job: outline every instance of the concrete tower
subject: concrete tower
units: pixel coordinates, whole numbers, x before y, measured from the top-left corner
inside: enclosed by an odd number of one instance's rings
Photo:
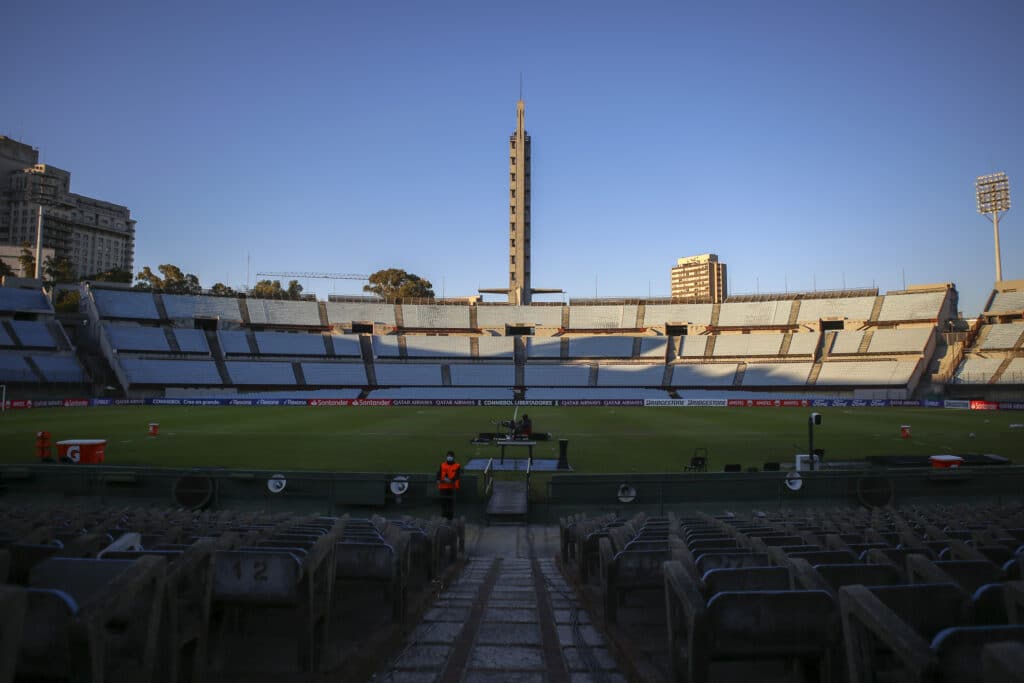
[[[534,293],[562,293],[561,289],[534,289],[531,285],[531,140],[525,129],[525,104],[520,95],[517,105],[517,119],[516,128],[509,140],[509,264],[508,269],[509,279],[507,288],[478,289],[480,293],[506,294],[510,305],[530,305]]]
[[[531,210],[530,178],[531,170],[531,142],[525,128],[525,103],[521,99],[517,103],[517,120],[515,132],[510,136],[509,221],[509,304],[529,304],[531,300],[530,214]]]

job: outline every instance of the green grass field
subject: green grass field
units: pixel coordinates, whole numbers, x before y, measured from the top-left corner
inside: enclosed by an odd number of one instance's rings
[[[106,464],[164,467],[222,466],[227,468],[399,472],[433,472],[445,451],[452,448],[463,463],[473,457],[498,456],[498,448],[471,445],[470,440],[480,431],[496,431],[490,421],[512,417],[508,408],[302,407],[113,407],[103,408],[11,410],[0,419],[0,463],[34,463],[35,432],[46,429],[55,441],[74,438],[107,438]],[[708,449],[712,471],[720,471],[726,462],[758,467],[767,461],[792,462],[794,453],[806,451],[809,408],[565,408],[532,406],[528,409],[536,429],[569,440],[569,462],[578,473],[678,471],[698,447]],[[1024,430],[1010,425],[1024,422],[1024,413],[905,408],[820,409],[825,423],[815,429],[815,446],[826,449],[827,461],[854,460],[877,454],[995,453],[1024,463]],[[557,441],[537,445],[535,457],[557,457]],[[148,422],[160,423],[160,436],[153,438],[145,433]],[[912,439],[900,439],[900,424],[912,425]]]

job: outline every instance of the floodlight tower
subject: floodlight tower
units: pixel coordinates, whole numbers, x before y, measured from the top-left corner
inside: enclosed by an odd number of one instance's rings
[[[1009,180],[1003,171],[992,174],[981,176],[976,179],[976,191],[978,212],[989,217],[994,226],[995,263],[996,267],[996,282],[1002,281],[1001,258],[999,236],[999,216],[1010,209]]]

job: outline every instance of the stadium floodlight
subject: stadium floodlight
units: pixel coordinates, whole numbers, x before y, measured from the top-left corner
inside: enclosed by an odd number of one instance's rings
[[[1002,281],[1000,245],[999,240],[999,215],[1010,209],[1009,181],[1004,171],[991,174],[976,178],[976,191],[978,212],[989,217],[994,227],[995,260],[996,266],[996,282]]]

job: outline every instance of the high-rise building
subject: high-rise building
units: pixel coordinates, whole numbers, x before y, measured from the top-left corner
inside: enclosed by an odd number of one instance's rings
[[[39,164],[38,150],[5,136],[0,136],[0,245],[20,245],[27,242],[35,250],[39,210],[41,205],[43,213],[43,247],[54,251],[56,258],[68,258],[79,277],[116,269],[133,272],[135,224],[127,207],[70,192],[70,172],[45,164]]]
[[[726,264],[719,262],[717,255],[711,253],[677,259],[677,265],[671,269],[671,297],[697,302],[716,303],[724,301],[728,294],[727,285]]]
[[[515,132],[510,136],[509,153],[509,288],[478,290],[484,293],[507,293],[509,304],[531,304],[533,293],[562,293],[557,289],[536,289],[531,287],[531,197],[530,193],[531,171],[531,140],[525,129],[525,102],[520,99],[517,103],[517,120]]]

